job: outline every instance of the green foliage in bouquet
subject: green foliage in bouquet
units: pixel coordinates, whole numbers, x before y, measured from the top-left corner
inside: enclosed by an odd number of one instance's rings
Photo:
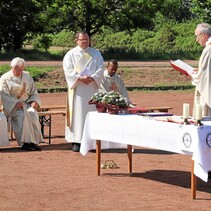
[[[126,108],[128,107],[128,103],[126,99],[121,96],[123,95],[121,95],[117,92],[112,91],[110,92],[105,94],[102,99],[102,103],[108,104],[111,105],[115,105],[119,107],[120,108]]]
[[[97,103],[102,102],[103,97],[107,94],[106,93],[100,92],[93,94],[93,96],[91,98],[91,102],[93,102]]]

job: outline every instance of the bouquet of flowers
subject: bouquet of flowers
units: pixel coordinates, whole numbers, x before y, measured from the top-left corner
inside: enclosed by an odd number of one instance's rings
[[[128,104],[127,99],[124,98],[117,92],[112,91],[108,93],[103,96],[102,101],[104,103],[105,103],[108,110],[108,113],[118,113],[119,110],[123,110],[128,108]]]
[[[92,95],[90,102],[89,100],[89,104],[95,104],[98,111],[101,112],[106,112],[106,108],[108,109],[108,113],[118,113],[119,110],[123,110],[128,108],[129,103],[128,103],[127,99],[124,98],[117,92],[112,91],[108,93],[99,92]]]
[[[107,94],[102,92],[98,92],[94,94],[93,94],[90,101],[89,100],[89,104],[96,104],[102,102],[103,97]]]
[[[98,112],[102,112],[102,113],[106,112],[107,108],[106,109],[105,103],[102,102],[102,100],[104,96],[106,93],[99,92],[94,94],[93,94],[90,101],[88,102],[91,106],[91,104],[95,104],[96,108]]]

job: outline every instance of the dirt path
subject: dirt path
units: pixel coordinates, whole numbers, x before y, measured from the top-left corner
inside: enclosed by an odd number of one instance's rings
[[[122,66],[128,65],[135,66],[165,66],[169,65],[169,61],[165,61],[167,60],[163,61],[119,61],[119,65]],[[26,64],[30,66],[31,65],[35,65],[40,66],[38,65],[55,66],[62,66],[62,61],[26,61]],[[197,63],[197,61],[193,60],[186,60],[186,62],[192,65],[198,64]],[[0,61],[0,65],[5,64],[10,64],[10,61]],[[107,64],[106,62],[105,60],[105,64]]]
[[[127,173],[127,160],[126,151],[122,150],[109,151],[102,153],[102,160],[112,159],[117,163],[120,168],[111,170],[102,170],[103,175],[99,177],[96,176],[95,160],[95,153],[89,153],[85,156],[75,153],[70,150],[70,145],[64,141],[64,117],[59,115],[53,117],[52,133],[53,137],[51,146],[46,143],[41,145],[42,152],[24,152],[17,148],[16,140],[8,148],[0,149],[0,185],[1,189],[0,202],[0,210],[101,210],[171,210],[190,210],[201,211],[210,210],[211,198],[211,182],[205,183],[198,179],[197,200],[191,200],[190,181],[191,157],[186,155],[180,155],[157,150],[150,149],[136,148],[133,158],[133,173],[130,177]],[[184,102],[192,104],[193,96],[193,92],[130,92],[129,94],[132,100],[139,106],[173,106],[172,113],[179,115],[182,113],[182,105]],[[56,93],[52,94],[40,94],[44,105],[55,104],[65,104],[65,93]]]

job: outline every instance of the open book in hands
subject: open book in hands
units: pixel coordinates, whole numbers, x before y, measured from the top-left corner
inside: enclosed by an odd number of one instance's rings
[[[191,76],[194,70],[194,68],[186,63],[178,59],[179,60],[172,61],[171,59],[170,63],[173,68],[178,71],[182,73],[183,74],[188,75],[186,76],[190,75]]]

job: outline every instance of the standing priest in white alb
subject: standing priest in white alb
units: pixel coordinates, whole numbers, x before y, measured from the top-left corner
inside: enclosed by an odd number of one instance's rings
[[[195,30],[195,37],[197,42],[204,48],[200,57],[198,69],[196,69],[195,73],[192,74],[193,83],[196,87],[194,101],[194,107],[193,111],[195,112],[195,108],[197,104],[203,105],[202,106],[202,116],[211,116],[211,25],[210,25],[206,23],[202,23],[198,24]],[[211,179],[211,172],[208,172],[208,178]]]
[[[22,146],[23,150],[31,151],[40,150],[39,143],[43,141],[43,138],[41,133],[39,119],[38,114],[36,110],[40,107],[41,102],[39,97],[37,91],[35,84],[32,78],[28,72],[24,71],[25,66],[25,62],[23,58],[15,57],[11,62],[11,70],[2,75],[0,82],[0,90],[4,113],[7,117],[9,122],[11,121],[12,128],[14,132],[19,146]]]
[[[197,42],[204,48],[199,60],[199,62],[198,69],[195,69],[194,73],[192,75],[193,83],[196,87],[194,101],[194,111],[195,109],[195,105],[198,104],[202,105],[202,116],[211,116],[211,25],[210,25],[206,23],[201,23],[199,24],[198,24],[195,30],[195,37]]]
[[[104,67],[103,58],[99,50],[89,47],[90,42],[89,37],[87,33],[83,31],[76,33],[75,37],[77,45],[76,47],[68,51],[63,60],[63,67],[65,76],[68,86],[68,94],[67,107],[66,124],[65,138],[67,142],[72,142],[72,150],[76,152],[80,152],[80,145],[82,137],[83,129],[86,115],[90,111],[96,110],[95,106],[87,104],[93,94],[97,92],[100,86],[102,80]]]

